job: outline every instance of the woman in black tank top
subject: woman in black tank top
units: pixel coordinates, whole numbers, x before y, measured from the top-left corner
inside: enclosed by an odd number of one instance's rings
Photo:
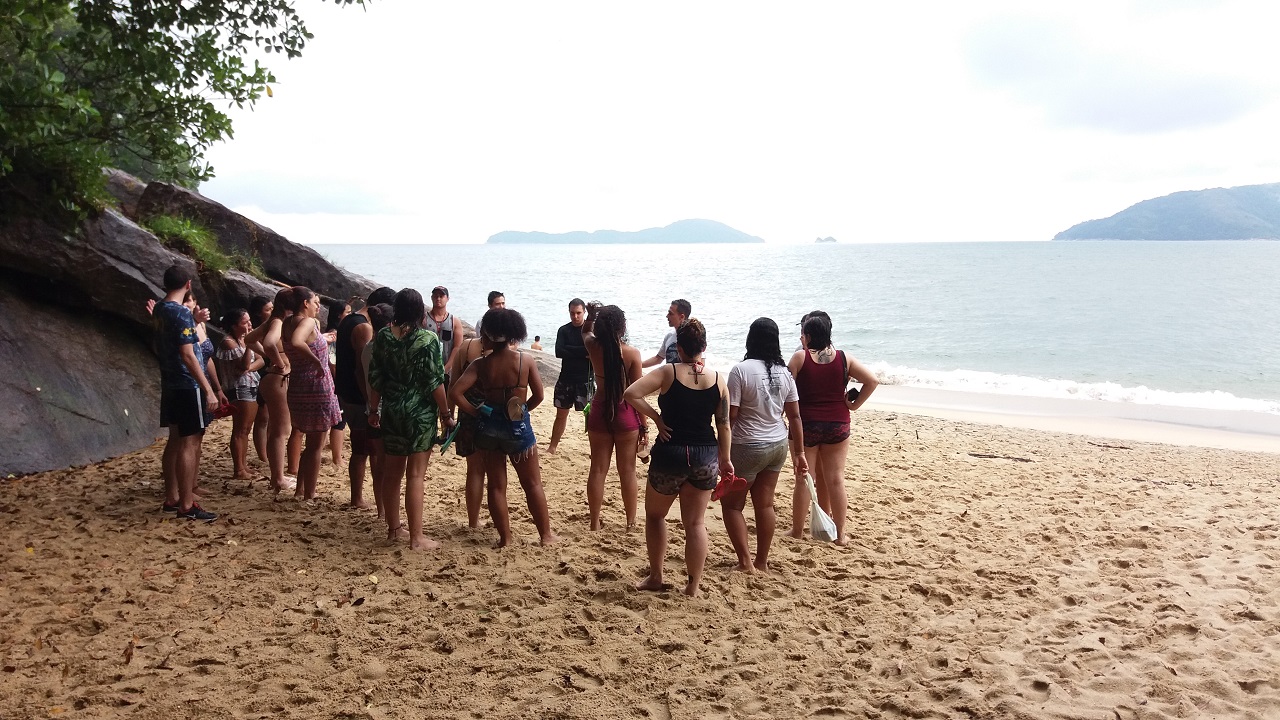
[[[661,590],[671,587],[663,582],[663,564],[667,543],[665,518],[672,504],[679,498],[686,539],[685,557],[688,580],[683,591],[689,596],[697,596],[707,553],[707,536],[704,519],[707,504],[720,476],[732,474],[728,394],[725,379],[718,373],[705,371],[702,354],[706,347],[705,330],[697,319],[693,318],[676,330],[676,348],[681,362],[663,366],[630,385],[623,397],[643,415],[654,420],[658,428],[658,441],[652,449],[645,503],[646,544],[650,562],[650,576],[636,586],[642,590]],[[659,410],[652,407],[645,398],[653,392],[659,392]]]

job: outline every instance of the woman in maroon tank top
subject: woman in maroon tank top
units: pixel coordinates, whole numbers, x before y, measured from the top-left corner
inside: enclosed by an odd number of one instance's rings
[[[855,359],[834,348],[831,342],[831,322],[827,314],[816,310],[802,321],[802,349],[797,351],[787,365],[796,381],[807,462],[814,478],[820,506],[832,517],[837,529],[836,545],[846,545],[845,522],[847,511],[847,497],[844,486],[844,468],[848,452],[850,413],[860,407],[879,385],[873,373]],[[798,479],[793,494],[793,524],[790,536],[801,538],[810,502],[807,486]],[[861,392],[851,402],[846,395],[846,385],[850,379],[862,384]]]

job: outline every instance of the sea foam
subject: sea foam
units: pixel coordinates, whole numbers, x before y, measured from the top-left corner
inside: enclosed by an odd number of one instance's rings
[[[893,365],[883,362],[873,362],[868,365],[882,384],[951,390],[1038,397],[1075,399],[1222,410],[1240,410],[1280,415],[1280,401],[1238,397],[1225,391],[1177,392],[1154,389],[1145,386],[1127,387],[1111,382],[1090,383],[1061,379],[1048,379],[971,370],[933,371]]]

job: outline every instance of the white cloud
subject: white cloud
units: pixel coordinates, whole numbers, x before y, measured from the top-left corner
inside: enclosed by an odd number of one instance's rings
[[[1081,4],[1029,11],[1024,3],[871,5],[824,1],[787,6],[758,2],[609,4],[592,2],[496,3],[374,3],[365,12],[309,2],[302,8],[316,37],[301,59],[273,67],[281,81],[254,113],[236,113],[236,138],[211,154],[220,177],[203,188],[213,198],[267,209],[258,219],[303,242],[348,242],[361,235],[427,242],[480,242],[499,230],[633,230],[696,217],[715,219],[773,242],[805,242],[830,234],[844,241],[1043,240],[1080,220],[1111,214],[1143,198],[1183,189],[1280,180],[1280,158],[1270,138],[1280,114],[1271,70],[1280,58],[1266,34],[1275,25],[1270,4]],[[360,224],[358,213],[378,232],[353,232]]]

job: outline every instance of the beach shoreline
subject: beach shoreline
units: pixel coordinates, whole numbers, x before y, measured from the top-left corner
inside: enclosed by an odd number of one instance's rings
[[[1107,439],[1256,452],[1280,453],[1280,415],[1234,410],[1218,410],[1080,399],[1047,398],[885,385],[881,385],[863,407],[869,410],[906,413],[956,421],[1053,432]]]

